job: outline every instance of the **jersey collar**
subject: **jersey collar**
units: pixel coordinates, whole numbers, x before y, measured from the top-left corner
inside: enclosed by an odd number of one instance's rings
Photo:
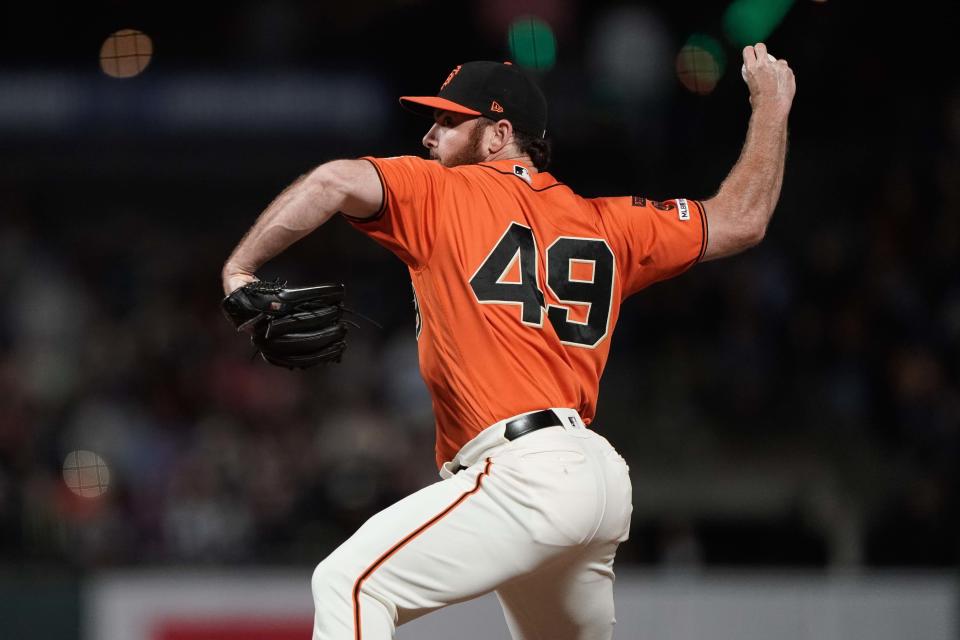
[[[538,172],[534,170],[532,164],[520,160],[512,159],[500,160],[480,163],[481,166],[489,167],[500,173],[505,174],[512,175],[528,184],[537,190],[557,184],[557,180],[548,172]]]

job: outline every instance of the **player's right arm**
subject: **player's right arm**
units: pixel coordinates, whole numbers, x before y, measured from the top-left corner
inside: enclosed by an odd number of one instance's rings
[[[703,260],[709,260],[735,254],[759,243],[763,238],[779,197],[783,176],[787,145],[787,122],[796,88],[794,75],[785,60],[768,61],[765,44],[744,47],[743,55],[752,111],[746,139],[739,159],[722,184],[717,194],[703,203],[709,226],[708,240]]]
[[[290,185],[266,208],[233,251],[223,267],[222,280],[224,292],[228,294],[238,287],[255,279],[255,273],[262,265],[317,228],[339,211],[358,219],[370,218],[381,210],[384,196],[381,181],[373,164],[366,160],[338,160],[323,164]]]

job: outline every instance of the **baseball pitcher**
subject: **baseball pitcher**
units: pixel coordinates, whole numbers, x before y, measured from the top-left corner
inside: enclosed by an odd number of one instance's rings
[[[549,159],[546,100],[532,79],[511,64],[475,60],[454,68],[435,96],[400,98],[402,104],[434,120],[422,141],[430,156],[339,160],[323,164],[292,184],[269,205],[230,256],[223,269],[224,308],[237,326],[249,330],[267,361],[294,368],[343,357],[346,334],[338,285],[292,289],[256,280],[256,269],[339,213],[360,231],[391,250],[408,267],[416,295],[417,335],[421,371],[432,396],[436,425],[436,461],[442,479],[375,515],[316,568],[312,578],[316,640],[373,640],[393,637],[396,626],[444,606],[496,591],[514,639],[597,640],[613,637],[613,563],[618,544],[629,536],[632,488],[626,463],[608,442],[592,429],[600,381],[623,300],[650,284],[676,276],[697,263],[739,253],[762,240],[780,193],[787,145],[787,122],[795,91],[794,76],[786,61],[769,58],[764,44],[742,50],[752,112],[741,156],[713,198],[654,201],[638,196],[583,198],[545,170]]]

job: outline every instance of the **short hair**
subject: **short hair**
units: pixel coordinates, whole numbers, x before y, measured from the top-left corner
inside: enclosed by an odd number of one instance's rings
[[[545,171],[549,166],[551,159],[551,143],[549,139],[545,137],[540,137],[523,132],[514,131],[514,140],[521,151],[528,155],[538,171]]]
[[[530,157],[531,161],[538,171],[544,171],[549,167],[552,152],[550,140],[545,137],[541,137],[514,129],[513,134],[514,141],[520,151],[524,153]],[[495,124],[496,121],[484,116],[479,116],[477,127]]]

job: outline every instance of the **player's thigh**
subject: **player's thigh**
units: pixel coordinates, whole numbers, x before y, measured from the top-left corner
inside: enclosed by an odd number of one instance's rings
[[[314,590],[324,585],[317,583],[325,579],[332,580],[339,575],[358,577],[397,545],[413,534],[473,488],[460,477],[434,483],[415,492],[373,515],[352,535],[321,562],[314,574]]]
[[[611,638],[615,621],[614,614],[613,584],[614,580],[613,563],[617,543],[611,542],[590,547],[581,555],[571,558],[561,558],[533,573],[511,581],[498,589],[497,594],[503,608],[507,623],[514,640],[530,640],[544,638],[555,640],[607,640]]]
[[[312,584],[315,601],[336,601],[355,609],[366,595],[387,606],[391,615],[401,624],[427,612],[490,592],[536,562],[537,549],[531,550],[530,534],[517,522],[500,496],[492,497],[482,485],[497,473],[496,469],[478,465],[444,481],[433,484],[407,497],[372,517],[350,538],[316,568]]]

